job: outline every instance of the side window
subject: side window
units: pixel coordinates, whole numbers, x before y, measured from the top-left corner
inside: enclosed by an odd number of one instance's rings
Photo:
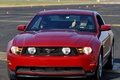
[[[97,17],[98,23],[100,28],[102,24],[103,25],[104,25],[103,18],[102,20],[101,16],[97,15]]]

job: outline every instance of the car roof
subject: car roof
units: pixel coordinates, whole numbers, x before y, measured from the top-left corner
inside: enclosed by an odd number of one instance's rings
[[[81,14],[90,15],[94,15],[92,14],[96,11],[87,10],[73,9],[59,9],[55,10],[47,10],[39,12],[38,15],[51,14]]]

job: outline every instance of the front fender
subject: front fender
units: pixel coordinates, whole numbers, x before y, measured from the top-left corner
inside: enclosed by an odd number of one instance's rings
[[[90,46],[92,48],[94,56],[98,59],[100,51],[101,51],[102,44],[101,43],[97,37],[93,37],[95,38],[90,39],[88,43],[87,42],[87,46]]]
[[[12,40],[8,42],[7,48],[7,52],[9,52],[11,47],[13,43],[13,40]]]

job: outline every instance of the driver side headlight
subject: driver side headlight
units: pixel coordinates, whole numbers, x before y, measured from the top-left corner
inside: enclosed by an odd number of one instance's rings
[[[84,47],[83,50],[84,53],[87,54],[87,55],[92,53],[92,48],[90,47]]]
[[[89,55],[87,54],[91,54],[93,50],[92,49],[91,47],[85,47],[81,48],[78,48],[79,53],[83,53]]]

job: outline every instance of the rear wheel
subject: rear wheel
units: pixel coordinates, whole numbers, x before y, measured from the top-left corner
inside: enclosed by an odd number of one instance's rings
[[[108,61],[107,62],[103,68],[107,70],[112,70],[114,63],[114,45],[112,45],[112,46],[109,57],[108,56]]]

